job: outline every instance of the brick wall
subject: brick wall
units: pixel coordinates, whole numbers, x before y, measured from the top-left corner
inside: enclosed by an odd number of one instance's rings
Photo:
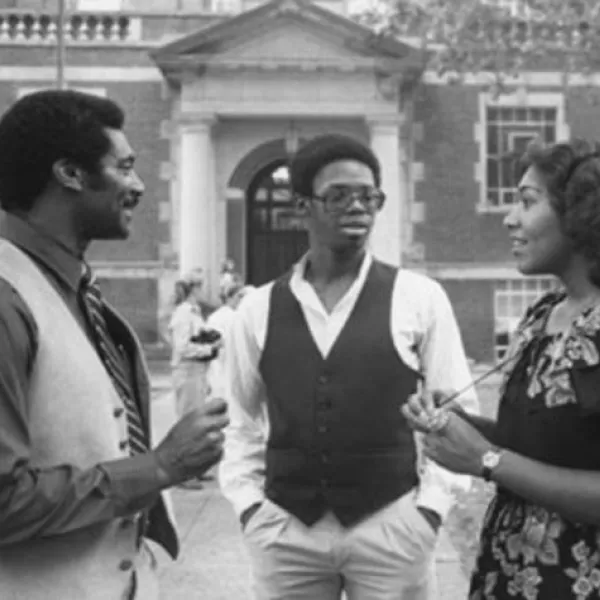
[[[104,296],[129,322],[133,327],[143,343],[148,344],[154,343],[158,340],[157,327],[158,299],[158,282],[154,279],[99,279],[99,284]]]
[[[139,83],[97,84],[107,89],[107,95],[119,103],[126,111],[125,131],[134,150],[137,154],[136,170],[144,182],[146,190],[141,202],[134,214],[133,231],[131,236],[127,241],[99,242],[92,246],[90,255],[93,260],[106,260],[151,261],[159,259],[159,243],[168,240],[169,232],[168,227],[159,223],[158,206],[159,202],[169,198],[169,183],[160,179],[160,163],[169,159],[169,140],[160,138],[160,124],[162,120],[169,118],[170,108],[167,100],[161,98],[161,83],[141,82]]]
[[[474,128],[479,118],[478,94],[480,90],[474,86],[432,86],[423,86],[415,104],[415,120],[423,124],[423,139],[415,145],[415,160],[424,163],[424,179],[416,184],[415,199],[425,204],[425,221],[415,225],[415,241],[425,245],[425,257],[427,262],[495,262],[510,260],[509,249],[500,214],[478,214],[476,208],[479,198],[479,184],[475,179],[475,165],[479,160],[479,146],[475,139]]]
[[[600,140],[600,104],[597,103],[600,98],[600,89],[596,89],[592,92],[582,88],[575,88],[570,91],[567,97],[567,104],[566,109],[568,122],[571,127],[571,136],[577,136],[591,139]]]
[[[479,362],[493,363],[494,359],[494,326],[493,303],[493,282],[488,280],[447,280],[439,282],[446,291],[453,307],[463,340],[467,356]]]

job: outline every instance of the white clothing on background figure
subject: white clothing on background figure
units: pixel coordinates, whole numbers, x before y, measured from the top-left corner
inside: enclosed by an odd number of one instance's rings
[[[204,362],[200,359],[209,357],[212,352],[213,348],[211,344],[199,344],[190,341],[193,336],[198,335],[205,326],[205,321],[197,304],[189,299],[184,301],[176,307],[171,318],[169,326],[172,348],[171,367],[176,403],[176,412],[179,417],[195,407],[202,405],[210,392],[207,375],[210,362]]]

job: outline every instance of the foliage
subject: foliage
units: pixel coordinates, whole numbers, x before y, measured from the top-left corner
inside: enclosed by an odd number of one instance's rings
[[[428,52],[428,68],[435,70],[450,81],[459,81],[467,73],[488,72],[498,93],[515,78],[525,71],[553,70],[563,72],[563,82],[566,87],[572,75],[589,79],[593,72],[600,70],[600,0],[376,0],[374,4],[360,15],[360,20],[374,29],[379,36],[389,34],[410,40]]]

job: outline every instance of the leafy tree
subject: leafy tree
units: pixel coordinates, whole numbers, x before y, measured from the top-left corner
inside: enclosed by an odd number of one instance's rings
[[[573,75],[590,79],[591,74],[600,70],[600,0],[376,0],[376,4],[359,15],[359,20],[373,28],[377,35],[392,35],[407,38],[426,50],[428,59],[427,67],[447,76],[450,82],[460,81],[466,73],[489,73],[493,90],[500,94],[524,71],[555,70],[563,73],[563,86],[568,86]]]

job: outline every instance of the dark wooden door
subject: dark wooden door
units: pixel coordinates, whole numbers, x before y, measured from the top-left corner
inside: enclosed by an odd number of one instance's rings
[[[248,209],[247,220],[248,228],[247,269],[249,284],[260,285],[276,278],[282,274],[308,250],[308,236],[303,222],[294,205],[290,188],[288,168],[281,161],[260,172],[248,190],[247,205]]]

